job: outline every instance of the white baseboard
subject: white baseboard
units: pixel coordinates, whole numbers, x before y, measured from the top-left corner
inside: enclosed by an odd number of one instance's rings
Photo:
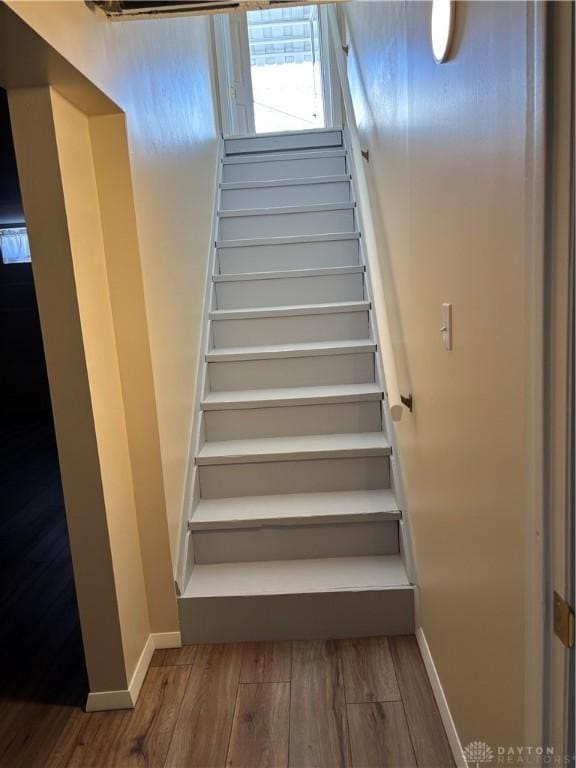
[[[182,647],[181,632],[179,631],[173,632],[153,633],[151,636],[153,639],[155,650],[176,648]]]
[[[119,690],[95,692],[89,692],[85,707],[85,712],[92,712],[114,710],[131,709],[135,706],[130,694],[130,692],[127,688],[126,690]]]
[[[461,743],[444,693],[443,688],[434,663],[425,635],[422,628],[418,627],[416,630],[416,636],[421,655],[423,659],[435,698],[447,736],[455,762],[458,768],[468,768],[467,762],[464,756]]]
[[[181,648],[181,632],[176,632],[154,633],[149,635],[136,666],[128,688],[119,690],[90,692],[88,695],[85,708],[87,712],[126,709],[134,709],[155,649]]]

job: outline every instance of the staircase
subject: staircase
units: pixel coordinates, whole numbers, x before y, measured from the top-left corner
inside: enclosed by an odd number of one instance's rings
[[[178,601],[184,643],[351,636],[404,633],[414,631],[413,591],[401,555],[401,512],[392,487],[391,448],[385,432],[383,385],[379,378],[370,302],[347,157],[340,130],[227,139],[222,161],[216,247],[209,310],[200,424],[194,470],[193,509],[185,539],[185,582]]]

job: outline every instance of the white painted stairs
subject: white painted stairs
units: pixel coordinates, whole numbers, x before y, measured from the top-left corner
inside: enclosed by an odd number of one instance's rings
[[[206,321],[208,325],[193,485],[193,509],[186,533],[184,582],[178,602],[184,643],[301,638],[340,637],[413,632],[414,628],[414,592],[403,562],[400,530],[402,515],[392,487],[391,448],[385,432],[383,386],[379,378],[370,301],[346,151],[339,129],[226,139],[221,168],[216,249]]]

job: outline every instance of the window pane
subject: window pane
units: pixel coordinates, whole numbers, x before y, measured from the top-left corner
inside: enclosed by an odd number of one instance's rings
[[[263,11],[252,11],[247,13],[255,123],[257,133],[325,127],[321,69],[318,12],[317,6],[301,6]],[[274,39],[274,44],[272,51],[257,42],[263,39]]]
[[[31,262],[31,257],[30,250],[26,228],[7,228],[5,229],[0,229],[0,250],[2,254],[2,260],[4,264],[9,264]]]

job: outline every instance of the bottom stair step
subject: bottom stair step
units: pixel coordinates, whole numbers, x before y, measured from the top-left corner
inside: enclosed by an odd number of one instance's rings
[[[399,555],[272,561],[194,566],[187,589],[178,600],[183,643],[291,639],[354,637],[388,634],[404,634],[414,632],[414,591]]]
[[[184,597],[192,597],[250,596],[313,593],[336,590],[383,589],[393,586],[406,586],[410,585],[401,556],[390,556],[327,558],[321,559],[272,561],[200,566],[194,567]]]

